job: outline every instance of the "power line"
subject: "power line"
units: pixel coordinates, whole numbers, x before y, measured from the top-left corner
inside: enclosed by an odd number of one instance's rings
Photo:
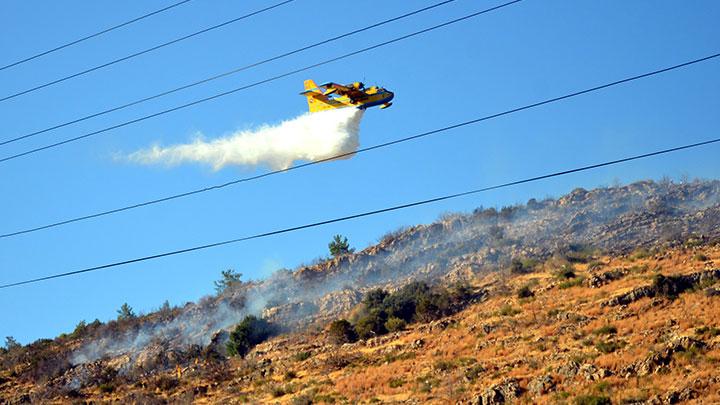
[[[520,2],[521,0],[514,0],[503,4],[477,12],[440,24],[399,37],[330,59],[310,65],[253,83],[184,104],[118,124],[95,131],[47,145],[9,156],[0,159],[0,163],[8,161],[90,137],[112,130],[160,116],[206,102],[245,90],[286,77],[293,75],[324,65],[366,52],[447,26]]]
[[[443,132],[493,119],[586,94],[622,84],[649,77],[713,59],[720,56],[720,52],[712,55],[638,75],[622,79],[529,104],[444,127],[368,147],[361,148],[354,152],[349,152],[318,160],[304,163],[287,168],[268,172],[258,175],[233,180],[228,182],[168,196],[135,204],[60,221],[32,228],[29,228],[0,235],[0,239],[31,233],[72,223],[95,218],[165,202],[252,181],[306,167],[357,154],[391,146]]]
[[[129,25],[152,16],[159,14],[184,4],[189,2],[192,0],[183,0],[165,7],[140,16],[114,26],[104,29],[100,31],[72,41],[22,59],[0,67],[0,71],[22,64],[35,59],[49,54],[69,47],[85,41],[102,35],[112,31]]]
[[[0,102],[12,99],[28,93],[60,83],[89,73],[136,57],[188,39],[199,35],[228,25],[251,17],[295,1],[296,0],[286,0],[253,12],[224,22],[192,33],[132,54],[90,68],[25,90],[5,96],[0,98]]]
[[[590,170],[655,156],[708,145],[720,142],[720,137],[701,142],[670,148],[599,163],[551,173],[495,185],[399,205],[345,216],[267,232],[253,235],[181,249],[147,256],[140,257],[87,268],[11,283],[0,285],[0,289],[28,284],[116,267],[171,256],[262,238],[345,221],[443,201],[508,187]]]
[[[429,6],[355,30],[336,36],[290,51],[256,62],[221,73],[153,95],[149,96],[121,105],[75,119],[40,130],[0,142],[0,146],[38,135],[44,133],[93,118],[117,111],[165,96],[170,94],[225,77],[271,62],[341,39],[399,20],[424,12],[455,1],[457,0],[447,0]]]

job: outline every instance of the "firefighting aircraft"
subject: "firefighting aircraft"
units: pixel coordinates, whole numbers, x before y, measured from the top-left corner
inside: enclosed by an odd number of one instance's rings
[[[356,82],[346,85],[329,82],[317,86],[313,80],[304,80],[305,91],[299,94],[307,97],[310,113],[333,109],[349,107],[355,107],[359,109],[365,109],[378,105],[383,109],[391,106],[394,93],[377,86],[366,88],[362,82]]]

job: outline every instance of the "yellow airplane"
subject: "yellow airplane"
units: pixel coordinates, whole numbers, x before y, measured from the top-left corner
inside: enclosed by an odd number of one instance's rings
[[[377,86],[366,88],[362,82],[356,82],[346,85],[341,85],[336,83],[330,82],[318,85],[312,80],[304,80],[305,91],[299,94],[307,97],[310,113],[333,109],[349,107],[355,107],[359,109],[366,109],[370,107],[378,106],[383,109],[391,106],[394,93]]]

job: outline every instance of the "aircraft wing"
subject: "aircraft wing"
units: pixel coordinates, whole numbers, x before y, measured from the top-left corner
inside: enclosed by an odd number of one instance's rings
[[[314,97],[322,95],[322,91],[318,88],[310,89],[304,91],[298,94],[301,94],[299,95],[312,96]]]
[[[346,96],[353,100],[361,98],[366,94],[363,91],[350,87],[331,82],[327,82],[318,86],[319,87],[324,87],[330,90],[335,90],[335,93]]]

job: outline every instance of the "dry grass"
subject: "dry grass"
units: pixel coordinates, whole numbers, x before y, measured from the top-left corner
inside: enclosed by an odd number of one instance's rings
[[[395,337],[389,335],[366,345],[361,342],[340,347],[322,346],[320,336],[314,333],[292,335],[282,348],[273,349],[273,341],[262,347],[263,354],[252,353],[248,361],[230,360],[231,377],[225,384],[213,385],[199,377],[184,377],[162,396],[171,402],[190,398],[197,403],[232,403],[269,401],[283,403],[302,403],[301,398],[319,403],[344,402],[399,402],[413,399],[427,403],[452,403],[475,396],[488,387],[509,378],[516,378],[525,390],[534,377],[549,375],[559,384],[554,392],[539,396],[525,393],[522,400],[529,403],[557,403],[560,399],[570,403],[577,395],[606,395],[615,403],[632,399],[642,400],[671,391],[692,387],[706,403],[720,403],[717,369],[720,364],[720,336],[712,336],[714,328],[720,328],[720,297],[706,297],[701,291],[683,293],[675,300],[644,298],[623,307],[605,307],[600,304],[614,296],[651,283],[653,274],[686,274],[703,269],[706,262],[720,263],[720,248],[711,246],[662,252],[637,252],[626,257],[599,257],[585,263],[573,263],[576,278],[588,278],[599,272],[622,268],[630,270],[626,276],[597,288],[581,284],[563,288],[558,287],[557,268],[567,264],[556,257],[538,266],[535,273],[504,277],[495,274],[473,281],[475,285],[501,286],[490,288],[489,298],[451,317],[458,322],[443,329],[433,329],[430,324],[413,324]],[[712,348],[675,355],[668,371],[647,376],[625,378],[623,369],[646,358],[651,351],[661,349],[674,336],[689,336],[706,341]],[[557,369],[575,360],[615,374],[592,382],[581,375],[561,375]],[[143,387],[115,387],[113,398],[119,400]],[[612,352],[603,353],[597,349],[599,342],[622,342]],[[519,298],[512,292],[531,284],[535,297]],[[258,363],[265,358],[273,360],[270,374],[262,375]],[[201,395],[189,395],[198,385],[211,387]],[[98,389],[85,400],[102,398]]]

